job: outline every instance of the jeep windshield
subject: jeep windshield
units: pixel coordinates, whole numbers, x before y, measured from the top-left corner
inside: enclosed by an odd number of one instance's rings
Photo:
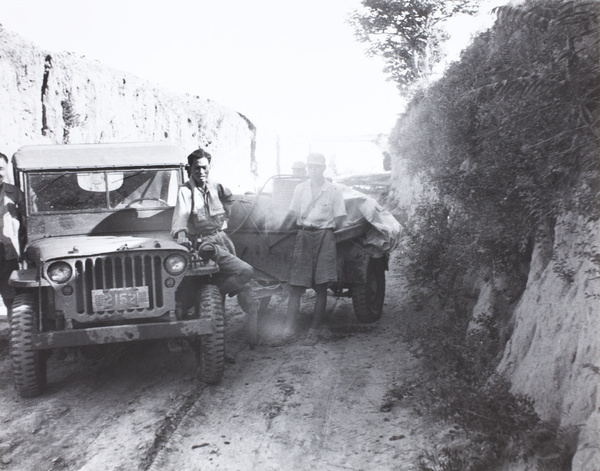
[[[38,173],[34,172],[28,173],[27,195],[30,213],[87,211],[92,210],[111,211],[129,208],[158,209],[175,205],[179,182],[177,169],[137,169],[135,170],[107,170],[83,172],[63,171]]]

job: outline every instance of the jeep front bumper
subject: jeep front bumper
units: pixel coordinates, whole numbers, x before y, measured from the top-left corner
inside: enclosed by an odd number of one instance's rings
[[[210,334],[214,331],[211,319],[195,319],[191,320],[130,325],[109,326],[46,332],[33,335],[32,348],[37,350],[102,344],[171,338],[178,338]]]

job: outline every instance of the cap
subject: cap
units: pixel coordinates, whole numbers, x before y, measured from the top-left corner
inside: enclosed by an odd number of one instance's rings
[[[326,166],[326,161],[325,157],[321,154],[317,153],[312,153],[308,155],[306,162],[307,165],[317,165]]]
[[[306,166],[304,162],[300,161],[294,161],[291,168],[294,169],[305,169]]]

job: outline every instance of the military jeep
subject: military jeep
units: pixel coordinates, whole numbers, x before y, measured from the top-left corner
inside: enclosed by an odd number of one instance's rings
[[[207,245],[190,252],[170,238],[171,219],[179,185],[184,182],[185,154],[176,146],[166,144],[133,143],[122,144],[27,146],[17,151],[13,158],[15,181],[25,194],[26,206],[27,244],[20,270],[13,272],[9,282],[17,291],[10,322],[12,368],[17,391],[24,397],[34,397],[42,392],[46,382],[46,361],[53,351],[66,352],[76,348],[86,355],[103,345],[157,339],[186,339],[197,356],[199,378],[206,383],[217,383],[222,377],[224,364],[223,301],[216,283],[217,265],[211,258],[215,248]]]

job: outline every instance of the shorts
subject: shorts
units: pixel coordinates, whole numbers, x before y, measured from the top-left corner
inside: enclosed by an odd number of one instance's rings
[[[292,264],[290,280],[290,285],[312,288],[313,286],[337,281],[337,250],[333,231],[328,229],[309,231],[300,229],[297,233],[292,260]]]

